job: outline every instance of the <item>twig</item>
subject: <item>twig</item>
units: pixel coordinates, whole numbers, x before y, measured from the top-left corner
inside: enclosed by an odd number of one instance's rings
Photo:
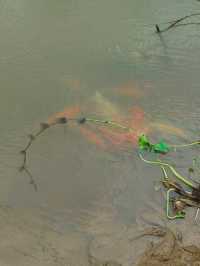
[[[176,26],[182,25],[180,26],[195,24],[195,25],[200,23],[192,23],[194,22],[182,24],[177,25],[177,24],[186,19],[194,16],[200,16],[200,13],[192,13],[194,14],[187,15],[171,22],[168,23],[172,23],[170,25],[162,30],[160,29],[158,24],[155,25],[156,29],[157,34],[158,33],[161,33],[167,31]]]
[[[19,169],[20,172],[25,171],[29,177],[30,179],[30,185],[31,183],[34,187],[35,191],[37,191],[38,190],[36,182],[35,182],[33,177],[31,173],[28,169],[27,162],[27,154],[32,145],[33,142],[47,129],[55,125],[60,124],[64,124],[68,121],[66,117],[61,117],[57,119],[52,123],[50,124],[45,122],[40,124],[40,128],[38,132],[34,135],[32,134],[28,135],[29,139],[28,143],[27,144],[24,149],[19,152],[23,155],[23,161],[21,166]]]
[[[38,191],[38,187],[36,182],[35,181],[32,175],[29,170],[25,167],[24,168],[25,173],[26,172],[30,179],[30,184],[33,185],[35,191],[37,192]]]
[[[176,27],[182,26],[193,25],[200,25],[200,22],[190,22],[186,23],[182,23],[175,26]]]

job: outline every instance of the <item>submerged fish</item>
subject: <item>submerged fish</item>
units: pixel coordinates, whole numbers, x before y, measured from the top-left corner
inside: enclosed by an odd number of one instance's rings
[[[96,133],[90,129],[85,127],[81,127],[80,130],[80,131],[84,137],[90,141],[92,143],[96,145],[102,147],[100,148],[105,148],[105,143],[101,136],[100,136]]]
[[[173,135],[181,137],[186,138],[187,136],[183,129],[177,127],[171,124],[167,123],[158,122],[154,121],[156,122],[149,123],[149,126],[153,129],[151,130],[156,130],[161,132],[167,134]]]
[[[96,117],[98,117],[98,115],[105,118],[106,119],[114,119],[112,118],[118,119],[121,115],[121,113],[119,109],[116,105],[112,103],[105,97],[99,92],[97,91],[91,98],[88,104],[89,104],[89,109],[92,109],[92,114],[95,114]]]
[[[174,135],[179,137],[186,138],[187,136],[186,132],[182,129],[173,125],[168,122],[152,121],[154,122],[148,121],[145,115],[145,111],[139,106],[134,106],[128,110],[128,113],[123,112],[117,105],[110,101],[98,92],[91,98],[94,102],[95,108],[105,119],[109,118],[111,120],[116,121],[120,123],[125,126],[130,127],[131,131],[127,132],[119,132],[119,130],[115,129],[106,128],[101,126],[101,134],[111,142],[117,145],[123,145],[126,141],[135,145],[137,142],[138,137],[142,134],[155,134],[157,131],[163,134],[168,135]]]
[[[151,122],[146,119],[144,110],[139,106],[134,106],[127,111],[126,113],[120,108],[115,104],[110,101],[99,92],[96,92],[91,98],[87,104],[81,108],[81,110],[79,106],[73,106],[65,108],[63,111],[56,113],[49,117],[47,121],[48,125],[55,123],[58,118],[78,118],[81,111],[83,111],[89,114],[89,118],[93,118],[106,120],[115,122],[125,127],[124,129],[111,124],[101,123],[95,123],[95,129],[94,126],[94,121],[91,127],[91,121],[87,123],[80,127],[80,131],[82,135],[92,143],[104,148],[109,145],[109,143],[115,146],[122,146],[128,144],[137,145],[138,137],[142,134],[151,134],[157,131],[167,134],[174,135],[181,137],[186,137],[186,134],[183,129],[174,126],[168,123],[163,123],[155,121]]]
[[[130,81],[116,88],[115,89],[115,90],[119,95],[131,97],[136,98],[140,98],[144,96],[144,91],[136,85],[133,81]]]
[[[89,109],[92,105],[93,112],[97,118],[100,114],[100,118],[106,119],[110,121],[116,122],[127,128],[122,130],[120,127],[113,127],[110,125],[100,124],[96,124],[96,128],[99,132],[101,137],[105,140],[108,146],[110,144],[116,146],[121,146],[130,143],[135,146],[137,143],[138,136],[143,133],[147,133],[147,128],[144,122],[144,112],[141,107],[135,106],[129,110],[128,114],[126,114],[115,104],[110,101],[100,93],[96,92],[94,96],[91,99]]]
[[[65,110],[55,113],[52,115],[47,119],[47,123],[51,125],[51,124],[55,123],[58,118],[75,118],[80,112],[81,111],[79,106],[70,106],[65,108],[63,109]]]

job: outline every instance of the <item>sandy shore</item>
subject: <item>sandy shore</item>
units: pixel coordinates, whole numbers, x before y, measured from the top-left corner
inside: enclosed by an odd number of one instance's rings
[[[0,207],[0,214],[0,266],[54,266],[77,266],[79,265],[88,266],[88,259],[85,247],[85,241],[78,233],[68,232],[64,234],[55,231],[48,223],[48,222],[38,210],[20,209],[22,210],[6,207]]]
[[[99,266],[127,266],[142,265],[159,265],[160,261],[164,265],[172,265],[170,260],[173,258],[173,265],[182,265],[174,253],[176,251],[182,261],[189,260],[196,263],[200,263],[200,253],[199,226],[193,222],[189,214],[185,220],[174,222],[166,222],[166,220],[158,217],[152,210],[143,213],[143,217],[138,219],[138,224],[127,227],[115,221],[111,217],[107,219],[102,213],[95,218],[91,219],[87,225],[87,233],[90,232],[91,238],[89,242],[84,234],[70,230],[64,232],[60,232],[54,228],[47,215],[41,209],[19,209],[1,206],[0,211],[0,266]],[[165,228],[166,232],[173,232],[168,234],[160,236],[152,234],[145,234],[138,238],[149,226]],[[169,251],[168,262],[163,254],[163,252]],[[182,235],[181,242],[178,236],[176,241],[177,233]],[[168,248],[159,248],[163,245]],[[148,248],[151,243],[151,249]],[[148,264],[152,261],[153,264]]]

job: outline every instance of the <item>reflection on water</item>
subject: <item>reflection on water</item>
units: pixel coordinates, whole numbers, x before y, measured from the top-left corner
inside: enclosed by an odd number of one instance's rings
[[[80,229],[82,222],[91,225],[84,227],[83,234],[94,234],[92,224],[95,220],[97,230],[103,234],[110,231],[114,220],[120,224],[119,228],[134,223],[138,212],[154,194],[153,183],[160,173],[156,169],[148,167],[138,160],[135,147],[138,133],[145,132],[151,135],[152,139],[162,137],[173,143],[199,138],[199,59],[200,53],[198,32],[200,28],[196,25],[177,28],[163,34],[161,39],[155,32],[154,25],[163,23],[196,11],[200,8],[198,1],[171,1],[163,2],[156,0],[150,2],[144,1],[87,1],[44,1],[18,0],[14,2],[10,0],[1,0],[0,5],[0,73],[1,87],[0,110],[1,115],[0,134],[0,172],[1,176],[0,197],[1,202],[16,207],[45,208],[49,214],[49,219],[55,219],[56,230]],[[18,171],[22,158],[19,152],[27,142],[26,135],[37,131],[40,122],[49,121],[60,115],[73,113],[83,116],[116,120],[132,127],[136,125],[135,136],[92,125],[82,128],[73,124],[52,127],[34,143],[28,156],[28,166],[38,185],[38,193],[32,189],[26,174]],[[96,222],[101,216],[106,219],[104,212],[113,217],[108,227],[100,220]],[[178,152],[177,157],[181,159],[183,164],[189,161],[191,154],[181,155]],[[103,209],[97,207],[101,204]]]

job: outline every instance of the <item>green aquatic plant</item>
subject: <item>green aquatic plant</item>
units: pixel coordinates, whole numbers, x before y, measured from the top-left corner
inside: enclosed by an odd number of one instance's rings
[[[167,190],[166,206],[166,215],[168,219],[172,220],[177,219],[181,219],[185,218],[185,214],[184,210],[179,210],[174,214],[175,215],[171,214],[171,204],[173,201],[170,194],[176,191],[175,190],[174,188],[173,188],[171,188]]]
[[[175,168],[168,163],[167,163],[160,161],[153,161],[147,160],[143,157],[141,153],[139,155],[140,159],[146,163],[153,165],[157,165],[161,167],[161,166],[166,167],[167,167],[178,180],[182,182],[186,185],[192,189],[194,188],[194,189],[196,188],[194,184],[189,180],[185,177],[178,173]]]
[[[161,141],[153,145],[153,148],[154,152],[161,153],[165,154],[166,153],[170,151],[170,146],[166,143],[163,141]]]
[[[194,182],[198,184],[195,184],[192,182],[187,178],[183,176],[179,173],[177,171],[173,166],[168,163],[159,160],[153,161],[147,160],[143,157],[141,153],[139,155],[141,159],[142,160],[146,163],[154,165],[158,165],[161,168],[164,175],[164,180],[161,181],[163,185],[167,190],[166,203],[166,214],[167,218],[172,220],[174,219],[183,218],[185,217],[185,213],[184,208],[189,207],[195,207],[197,208],[197,212],[195,217],[195,221],[197,220],[198,212],[199,214],[200,204],[200,184],[196,181]],[[182,182],[185,185],[184,187],[177,182],[170,179],[165,168],[167,168],[175,178]],[[175,195],[176,196],[172,197],[171,198],[172,191]],[[186,191],[185,186],[189,188]],[[180,209],[180,204],[182,207],[181,211]],[[173,202],[174,204],[171,203]]]
[[[171,165],[169,163],[158,160],[153,161],[147,160],[139,152],[140,159],[148,164],[155,165],[162,169],[164,176],[164,180],[161,180],[162,184],[167,190],[166,215],[168,219],[172,219],[183,218],[185,217],[184,207],[190,206],[191,207],[197,207],[198,211],[200,207],[200,184],[197,182],[183,176]],[[73,121],[80,125],[87,123],[100,124],[109,127],[117,129],[123,130],[131,134],[134,133],[134,129],[126,126],[117,122],[108,120],[103,120],[90,117],[69,118],[65,116],[61,116],[56,118],[50,122],[45,122],[40,124],[39,130],[34,134],[30,134],[28,143],[25,147],[21,152],[23,156],[23,161],[20,170],[25,172],[29,176],[30,182],[33,186],[36,192],[37,190],[37,185],[30,171],[28,170],[27,159],[28,152],[32,145],[36,140],[41,135],[48,129],[53,126],[60,124],[66,124],[71,121]],[[168,144],[162,140],[154,144],[149,139],[144,133],[138,137],[138,144],[140,151],[154,152],[160,154],[166,154],[170,151],[174,151],[178,148],[182,148],[200,144],[199,140],[191,143],[185,144],[177,144],[179,145],[172,144]],[[196,170],[200,171],[200,157],[195,157],[193,160],[193,164],[189,171],[191,172]],[[167,172],[171,173],[178,181],[183,183],[183,186],[177,182],[169,178]],[[175,198],[171,196],[175,194]],[[185,189],[186,186],[189,189]],[[184,208],[180,209],[180,206]]]
[[[170,151],[170,146],[168,144],[161,140],[158,143],[154,144],[150,143],[150,142],[147,136],[143,134],[139,137],[138,142],[139,147],[141,150],[152,151],[156,153],[166,154],[166,153]]]
[[[152,145],[146,135],[142,134],[143,135],[139,136],[138,143],[140,149],[142,150],[146,150],[151,151],[152,149]]]

